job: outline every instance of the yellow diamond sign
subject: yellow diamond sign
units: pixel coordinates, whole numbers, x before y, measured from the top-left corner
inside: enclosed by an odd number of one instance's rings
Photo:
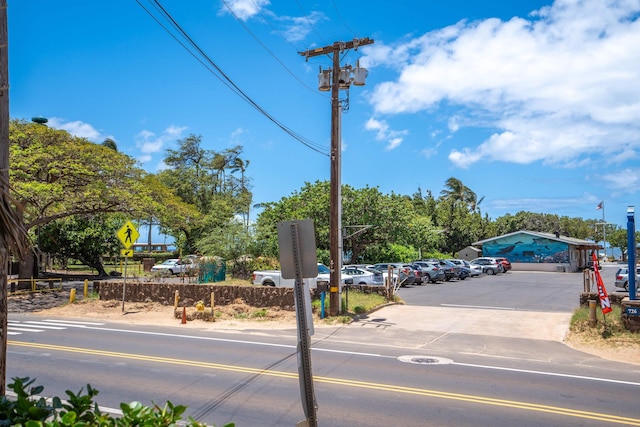
[[[121,227],[117,233],[117,236],[122,243],[125,247],[127,249],[131,248],[132,246],[139,237],[139,233],[131,222],[129,221]]]

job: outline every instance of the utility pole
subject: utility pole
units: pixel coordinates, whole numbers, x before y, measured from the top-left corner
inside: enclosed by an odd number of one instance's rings
[[[341,68],[340,63],[340,53],[350,49],[357,49],[361,46],[373,44],[374,40],[367,38],[361,38],[346,42],[335,42],[331,45],[298,53],[306,58],[324,55],[332,55],[332,68],[327,70],[321,70],[319,76],[319,90],[324,91],[331,90],[331,120],[330,179],[330,234],[329,238],[330,250],[330,304],[329,315],[334,316],[341,312],[340,294],[342,259],[342,219],[341,190],[341,122],[342,104],[339,98],[339,89],[348,90],[352,82],[356,85],[364,85],[367,72],[357,64],[355,68],[348,66]],[[353,71],[354,77],[350,77]]]
[[[8,66],[8,39],[7,0],[0,0],[0,188],[0,197],[5,198],[9,190],[9,89]],[[4,239],[0,239],[0,359],[0,395],[4,397],[6,386],[6,361],[7,339],[8,310],[7,293],[7,279],[9,258],[8,256],[9,250],[4,243]]]
[[[7,340],[8,306],[7,296],[8,266],[11,254],[21,258],[28,255],[27,244],[28,235],[22,218],[22,214],[17,211],[21,208],[10,195],[9,174],[9,95],[8,40],[7,0],[0,0],[0,213],[0,350],[0,396],[4,396],[6,387],[6,362]]]

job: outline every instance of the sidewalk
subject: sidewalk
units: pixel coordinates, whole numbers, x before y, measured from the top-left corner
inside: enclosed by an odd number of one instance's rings
[[[479,335],[514,338],[544,340],[561,342],[568,331],[571,313],[514,311],[490,309],[447,307],[428,307],[397,305],[390,305],[374,312],[359,321],[353,322],[357,325],[378,327],[384,325],[410,331],[417,331]]]

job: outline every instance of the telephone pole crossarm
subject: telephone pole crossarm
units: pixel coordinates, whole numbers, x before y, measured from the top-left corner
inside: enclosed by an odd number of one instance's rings
[[[299,52],[300,55],[308,59],[308,58],[323,55],[327,55],[335,52],[336,51],[342,51],[350,49],[354,49],[357,50],[359,46],[363,46],[373,44],[375,40],[368,38],[361,38],[346,42],[336,42],[332,45],[314,49],[309,49],[303,52]]]

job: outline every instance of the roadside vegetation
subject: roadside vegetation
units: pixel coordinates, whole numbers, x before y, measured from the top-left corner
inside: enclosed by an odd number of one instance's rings
[[[31,427],[114,427],[137,426],[169,426],[182,425],[188,427],[208,427],[189,416],[185,422],[183,416],[187,406],[175,405],[169,401],[162,407],[155,404],[147,407],[139,402],[123,403],[119,405],[123,415],[118,417],[101,411],[93,399],[99,392],[90,385],[76,393],[66,391],[68,399],[64,400],[57,396],[46,400],[42,395],[44,388],[34,384],[36,380],[26,377],[16,378],[7,386],[16,395],[10,397],[4,396],[0,397],[0,425]],[[232,427],[236,424],[230,423],[223,427]]]
[[[589,324],[589,307],[582,307],[574,311],[570,325],[570,335],[572,339],[598,347],[615,348],[632,346],[637,348],[640,352],[640,333],[635,333],[627,330],[621,320],[621,306],[614,305],[611,312],[604,316],[599,307],[596,310],[596,315],[597,323],[593,328]]]

